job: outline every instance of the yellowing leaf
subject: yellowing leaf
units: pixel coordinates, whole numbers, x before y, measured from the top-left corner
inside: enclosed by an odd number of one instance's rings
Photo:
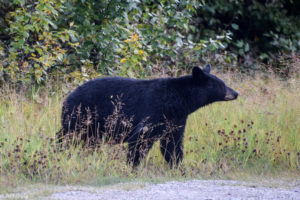
[[[127,59],[126,58],[122,58],[120,61],[121,63],[125,63]]]
[[[134,33],[133,37],[132,35],[132,40],[135,41],[136,41],[140,38],[139,37],[137,33]]]
[[[71,22],[70,25],[71,28],[74,24],[74,22]]]
[[[29,62],[24,62],[23,65],[24,68],[27,68],[29,64],[27,63]]]
[[[37,60],[37,59],[33,57],[29,57],[29,59],[33,60]]]

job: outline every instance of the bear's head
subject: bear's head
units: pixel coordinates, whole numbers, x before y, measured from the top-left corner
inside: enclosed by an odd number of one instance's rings
[[[237,99],[238,95],[238,93],[226,85],[222,80],[215,76],[211,74],[210,75],[211,66],[208,64],[203,70],[199,67],[194,67],[192,73],[192,75],[193,81],[195,85],[199,92],[198,93],[200,99],[206,98],[205,99],[205,103],[203,102],[205,104],[211,103],[217,101],[228,101]]]

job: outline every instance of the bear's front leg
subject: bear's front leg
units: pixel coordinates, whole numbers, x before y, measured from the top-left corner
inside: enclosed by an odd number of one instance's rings
[[[140,163],[141,160],[146,156],[153,145],[154,141],[153,141],[149,139],[140,139],[138,140],[133,142],[129,142],[128,145],[127,163],[133,166],[133,167],[137,167]]]
[[[179,163],[183,160],[183,139],[184,127],[182,127],[177,130],[178,131],[173,132],[167,136],[163,137],[160,141],[160,146],[161,152],[167,162],[169,163],[170,167],[173,167],[175,163],[176,167],[177,167]]]

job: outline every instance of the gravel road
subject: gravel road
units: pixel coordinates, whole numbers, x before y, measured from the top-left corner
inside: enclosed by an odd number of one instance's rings
[[[255,184],[246,182],[234,181],[198,180],[191,180],[193,181],[180,182],[176,181],[159,184],[147,184],[141,185],[137,184],[127,185],[117,184],[114,188],[95,190],[75,188],[68,191],[55,193],[48,197],[46,199],[65,200],[105,200],[109,199],[128,200],[139,200],[143,199],[152,200],[194,200],[199,199],[212,200],[223,199],[221,200],[238,199],[265,199],[296,200],[296,199],[300,200],[300,181],[296,181],[294,184],[290,184],[288,187],[275,185],[270,187],[265,187]]]
[[[279,180],[267,180],[251,182],[220,180],[193,180],[181,182],[177,181],[168,182],[160,184],[153,184],[140,182],[126,183],[121,183],[113,185],[103,186],[66,186],[44,185],[39,184],[19,187],[8,193],[4,194],[0,194],[0,200],[7,200],[14,199],[23,200],[27,199],[58,200],[133,200],[215,200],[259,199],[264,199],[295,200],[300,200],[300,179],[287,181]]]

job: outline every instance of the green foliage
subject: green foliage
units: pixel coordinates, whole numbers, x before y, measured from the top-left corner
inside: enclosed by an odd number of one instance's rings
[[[66,29],[62,30],[58,30],[56,23],[57,18],[63,7],[63,1],[52,0],[38,1],[32,1],[16,0],[6,4],[6,9],[11,10],[5,14],[4,18],[7,23],[3,30],[7,37],[6,40],[1,40],[0,53],[1,58],[0,65],[0,71],[3,71],[11,81],[20,81],[26,83],[32,83],[32,79],[38,83],[45,80],[48,75],[49,70],[57,65],[67,62],[66,53],[76,47],[79,43],[71,43],[71,36],[75,34],[74,32]]]
[[[278,63],[275,67],[279,65],[278,55],[285,54],[289,54],[300,51],[300,32],[299,9],[300,5],[299,1],[282,0],[268,1],[260,1],[256,0],[250,1],[244,1],[210,0],[204,6],[197,10],[197,15],[193,17],[193,22],[197,28],[195,29],[202,38],[207,38],[227,32],[231,33],[232,40],[224,44],[227,50],[231,53],[231,57],[237,58],[241,67],[254,68],[259,67],[258,62],[273,62]],[[289,66],[280,66],[284,68]]]
[[[152,73],[155,65],[160,64],[162,68],[176,67],[181,68],[192,62],[198,62],[203,50],[214,50],[220,48],[220,40],[215,40],[194,42],[192,31],[193,27],[190,26],[190,22],[195,11],[202,5],[200,1],[191,0],[185,1],[169,1],[155,2],[147,0],[122,2],[116,1],[102,1],[100,2],[91,0],[83,1],[72,0],[67,2],[66,6],[69,14],[62,18],[64,24],[69,23],[74,23],[74,29],[78,34],[79,40],[83,41],[78,51],[83,63],[87,60],[91,61],[97,71],[104,73],[117,74],[124,76],[128,76],[143,77]]]
[[[137,1],[129,1],[109,0],[105,1],[85,0],[68,0],[64,1],[50,0],[28,1],[16,0],[12,2],[8,1],[0,5],[8,11],[0,17],[7,23],[0,30],[5,39],[1,40],[0,53],[2,57],[0,65],[2,73],[1,80],[8,80],[25,82],[45,82],[49,76],[55,76],[65,80],[76,79],[79,83],[89,78],[102,74],[117,74],[122,76],[141,77],[152,74],[157,65],[167,70],[171,68],[184,69],[194,62],[198,63],[201,56],[208,51],[214,51],[222,47],[219,40],[201,40],[196,43],[193,34],[195,28],[190,22],[194,13],[202,5],[202,1],[188,0],[178,2],[174,0],[170,1],[154,2],[149,0]]]
[[[260,62],[271,62],[276,64],[269,65],[278,71],[289,67],[277,58],[282,54],[295,55],[286,58],[293,58],[299,54],[300,29],[298,9],[299,2],[286,0],[266,1],[217,1],[185,0],[155,1],[147,0],[133,1],[107,0],[103,1],[89,0],[40,0],[36,1],[28,0],[1,0],[0,5],[0,85],[4,83],[41,84],[53,77],[62,81],[75,81],[79,84],[88,79],[103,75],[117,75],[133,77],[145,77],[157,72],[177,74],[190,68],[190,66],[215,60],[222,66],[236,68],[241,70],[261,67]]]

